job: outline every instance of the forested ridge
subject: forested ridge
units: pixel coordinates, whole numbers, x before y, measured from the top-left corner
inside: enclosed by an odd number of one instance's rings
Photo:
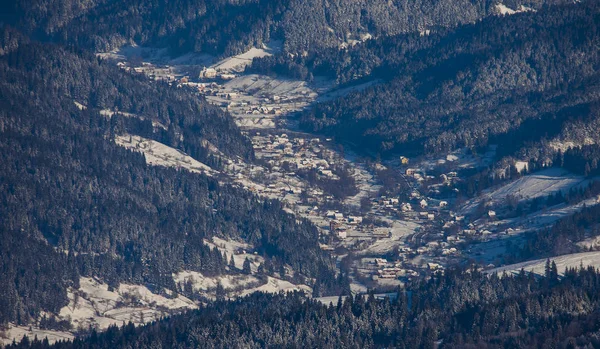
[[[561,133],[563,122],[576,120],[592,125],[596,117],[598,94],[598,44],[599,4],[594,1],[546,7],[536,12],[528,12],[502,17],[491,17],[475,24],[463,26],[452,32],[421,37],[415,35],[393,37],[371,43],[327,62],[337,68],[345,55],[350,64],[340,70],[342,82],[347,80],[344,74],[361,77],[384,78],[387,82],[334,101],[320,104],[301,116],[302,126],[308,131],[324,133],[361,148],[384,154],[391,152],[418,153],[444,151],[464,146],[479,147],[494,141],[502,147],[511,147],[513,154],[526,145]]]
[[[366,36],[380,37],[435,28],[449,28],[468,23],[473,23],[484,17],[497,13],[497,0],[458,1],[452,0],[437,1],[425,0],[405,2],[398,1],[352,0],[323,1],[319,0],[249,0],[241,1],[219,0],[186,0],[168,1],[162,0],[140,1],[94,0],[90,1],[70,0],[19,0],[3,4],[4,20],[39,38],[74,44],[95,51],[105,51],[118,48],[125,44],[135,42],[142,45],[171,48],[174,53],[199,52],[220,55],[236,54],[250,47],[268,43],[272,39],[283,40],[285,52],[295,53],[313,52],[324,48],[337,47],[342,43],[362,39]],[[563,2],[559,0],[540,1],[520,0],[509,0],[505,4],[516,9],[523,5],[537,10],[544,4],[553,4]]]
[[[251,141],[242,135],[232,119],[226,113],[202,100],[199,96],[179,89],[171,88],[166,83],[154,83],[142,76],[126,73],[111,64],[83,51],[73,48],[66,48],[56,45],[33,42],[10,28],[3,29],[5,53],[3,59],[6,69],[4,83],[14,82],[15,85],[29,88],[34,93],[42,94],[50,92],[56,94],[65,101],[70,100],[72,105],[76,102],[96,111],[107,110],[118,113],[110,120],[117,132],[130,132],[144,137],[151,138],[184,151],[200,161],[206,161],[209,157],[206,141],[213,145],[226,155],[246,159],[253,159]],[[124,117],[132,113],[137,117]]]
[[[203,240],[216,236],[226,239],[241,239],[255,246],[255,250],[278,268],[285,264],[297,272],[299,280],[318,284],[323,293],[338,292],[333,263],[318,247],[318,232],[314,226],[283,211],[281,202],[261,199],[244,190],[221,184],[216,179],[180,170],[148,166],[143,155],[124,149],[114,143],[114,136],[127,132],[155,139],[187,151],[201,160],[212,155],[203,151],[202,140],[209,140],[226,154],[251,159],[253,155],[249,142],[239,131],[229,116],[186,91],[165,85],[153,85],[140,77],[129,75],[89,54],[52,45],[30,42],[12,30],[5,29],[2,47],[6,48],[0,60],[0,208],[0,322],[12,321],[23,324],[38,317],[40,311],[56,312],[67,303],[66,287],[77,286],[79,276],[95,276],[115,287],[120,282],[157,285],[177,290],[171,274],[183,270],[195,270],[210,275],[238,272],[227,267],[228,260],[215,248],[208,247]],[[100,109],[117,108],[142,117],[107,117],[100,114]],[[156,131],[150,120],[166,124],[168,132]],[[88,108],[79,108],[74,102],[84,104]]]
[[[492,274],[485,275],[473,270],[462,271],[450,270],[444,275],[435,275],[408,290],[390,295],[393,299],[377,299],[371,295],[365,299],[362,295],[348,298],[336,305],[324,305],[301,294],[279,295],[254,294],[238,301],[213,303],[198,310],[175,316],[141,327],[130,325],[114,326],[101,334],[93,333],[87,338],[79,338],[71,342],[58,342],[51,346],[41,341],[26,339],[7,348],[129,348],[133,347],[172,348],[218,347],[237,348],[287,347],[298,348],[569,348],[591,348],[600,345],[600,323],[598,315],[600,276],[594,268],[569,269],[560,278],[555,263],[548,261],[545,275],[540,278],[522,272],[514,276]]]
[[[504,3],[513,10],[526,5],[528,12],[498,17],[498,0],[419,0],[415,1],[321,0],[18,0],[0,3],[0,329],[8,322],[23,325],[40,324],[41,314],[57,314],[69,301],[67,289],[77,289],[80,277],[92,277],[112,288],[124,282],[141,285],[174,298],[180,292],[200,303],[206,300],[187,283],[176,285],[172,274],[185,270],[211,276],[252,273],[248,259],[241,270],[208,241],[215,237],[246,242],[265,261],[254,274],[263,281],[267,275],[314,287],[314,296],[350,294],[348,267],[320,249],[318,229],[309,221],[287,213],[280,201],[264,199],[216,177],[147,164],[143,154],[116,145],[116,136],[136,135],[166,144],[218,170],[224,158],[254,162],[252,143],[235,124],[231,116],[190,89],[171,86],[119,68],[93,54],[135,44],[167,49],[174,56],[192,52],[224,57],[280,39],[284,45],[280,54],[255,60],[248,71],[288,75],[307,80],[320,74],[336,80],[338,87],[377,80],[377,85],[298,113],[302,129],[329,136],[337,142],[380,155],[437,153],[465,146],[477,151],[497,143],[497,157],[527,159],[530,171],[553,164],[585,176],[599,175],[600,83],[600,2],[590,0],[570,4],[560,0],[509,0]],[[215,292],[217,300],[194,311],[136,328],[132,324],[58,344],[54,348],[209,347],[378,347],[425,348],[600,347],[600,273],[593,268],[569,270],[562,277],[550,262],[544,277],[523,273],[513,276],[484,275],[475,269],[447,271],[423,280],[414,280],[391,301],[351,296],[339,306],[325,306],[303,294],[255,294],[236,301],[223,301],[221,283]],[[575,244],[596,233],[599,209],[594,207],[560,220],[555,227],[527,235],[524,245],[507,252],[515,260],[579,251]],[[299,176],[338,198],[356,194],[355,181],[345,168],[333,169],[349,188],[318,178],[317,171],[298,171]],[[463,182],[470,197],[496,181],[490,167]],[[545,197],[547,205],[594,197],[600,190],[595,184],[581,191]],[[50,347],[47,343],[26,339],[10,348]],[[521,175],[514,167],[505,166],[516,177]],[[564,150],[570,143],[584,146]]]

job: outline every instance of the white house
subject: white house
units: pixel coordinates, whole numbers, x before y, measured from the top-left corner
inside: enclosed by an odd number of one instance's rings
[[[349,223],[354,224],[358,224],[362,223],[363,219],[363,217],[357,216],[349,216],[348,219]]]

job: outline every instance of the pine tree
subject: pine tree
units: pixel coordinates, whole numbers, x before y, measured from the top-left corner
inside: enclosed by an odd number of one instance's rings
[[[234,255],[232,254],[229,262],[229,266],[230,270],[232,270],[236,269],[234,257]]]
[[[558,282],[558,273],[556,263],[553,261],[552,261],[550,269],[549,277],[551,285],[552,284],[556,284],[554,283]]]
[[[221,281],[218,281],[216,289],[216,297],[217,301],[221,301],[226,299],[225,298],[226,293]]]
[[[549,257],[546,261],[545,266],[545,274],[544,274],[547,279],[549,279],[550,278],[551,264]]]
[[[251,266],[250,262],[248,258],[245,258],[243,265],[243,270],[242,270],[244,274],[250,275],[251,273]]]

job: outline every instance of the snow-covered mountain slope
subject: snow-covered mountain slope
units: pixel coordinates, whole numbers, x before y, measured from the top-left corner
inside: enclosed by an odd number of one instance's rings
[[[559,256],[550,258],[550,260],[556,263],[559,274],[564,274],[565,268],[569,268],[578,267],[582,265],[585,267],[589,266],[600,267],[600,251],[596,251],[592,252],[578,253]],[[491,273],[496,272],[500,274],[504,273],[513,274],[519,273],[522,268],[527,272],[532,272],[539,275],[543,275],[545,272],[545,266],[548,259],[538,259],[504,266],[492,269],[486,272]]]

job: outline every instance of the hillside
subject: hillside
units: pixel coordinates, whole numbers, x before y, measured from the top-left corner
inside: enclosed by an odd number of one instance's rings
[[[237,1],[222,0],[134,1],[98,0],[90,1],[68,0],[47,0],[21,1],[4,3],[2,11],[5,21],[41,38],[70,43],[96,51],[108,51],[132,42],[153,47],[169,47],[178,53],[199,52],[220,55],[238,54],[251,46],[259,47],[273,39],[283,40],[286,51],[292,53],[314,52],[324,48],[352,45],[372,37],[381,37],[403,33],[454,27],[467,23],[473,23],[487,16],[502,12],[497,1],[480,0],[474,1],[441,1],[423,0],[407,3],[390,1],[386,2],[370,0],[337,0],[333,1],[311,0],[259,0]],[[551,4],[561,2],[557,0],[544,1],[512,0],[506,3],[511,9],[527,8],[538,9],[545,3]]]
[[[241,265],[230,265],[233,250],[225,253],[205,242],[217,237],[246,242],[264,265],[263,278],[276,272],[283,279],[285,267],[292,270],[298,283],[323,283],[324,291],[335,286],[333,263],[319,248],[316,227],[285,212],[280,202],[261,199],[246,191],[220,182],[205,175],[182,170],[150,166],[142,153],[123,148],[114,142],[126,133],[162,142],[185,151],[195,159],[208,162],[223,155],[251,160],[253,153],[248,141],[238,130],[230,116],[182,89],[152,84],[143,78],[129,75],[86,54],[48,44],[30,43],[23,39],[0,57],[0,184],[0,215],[5,218],[0,224],[0,285],[0,321],[24,324],[37,319],[42,311],[55,315],[67,302],[67,287],[78,288],[80,276],[96,277],[115,288],[121,282],[149,285],[185,292],[174,281],[173,274],[188,270],[213,275],[242,273]],[[202,144],[207,140],[223,152],[216,155]],[[101,112],[118,108],[125,115]]]
[[[543,140],[552,141],[554,137],[571,138],[577,121],[588,125],[595,122],[598,97],[598,28],[600,8],[595,0],[582,3],[547,7],[536,12],[527,12],[501,17],[492,17],[472,25],[466,25],[446,34],[432,34],[426,37],[402,36],[379,41],[357,51],[357,66],[371,65],[371,78],[383,78],[388,81],[329,103],[322,103],[301,116],[304,130],[322,133],[361,149],[383,154],[393,153],[416,154],[441,152],[463,147],[477,148],[490,144],[499,144],[498,154],[511,155],[528,145],[538,144]],[[544,161],[535,157],[546,147],[537,146],[538,154],[531,155],[534,161]]]
[[[18,348],[272,348],[600,348],[600,257],[600,1],[551,0],[88,0],[18,0],[0,3],[0,347]]]
[[[390,292],[390,298],[376,299],[373,295],[349,297],[335,306],[308,299],[301,294],[283,295],[254,294],[236,302],[217,302],[201,309],[158,321],[143,327],[124,325],[120,328],[112,327],[102,334],[92,333],[89,337],[49,345],[38,341],[24,340],[7,348],[89,348],[169,347],[188,348],[204,347],[253,348],[267,347],[356,348],[486,348],[595,347],[600,343],[598,315],[595,309],[599,301],[597,293],[600,277],[595,269],[571,270],[559,280],[552,266],[547,276],[536,279],[523,274],[503,277],[483,275],[475,271],[451,272],[444,276],[438,275],[407,292]]]
[[[569,254],[550,258],[550,261],[555,263],[559,275],[564,275],[565,271],[569,269],[590,266],[596,268],[600,267],[600,253],[596,251],[594,252],[589,252]],[[538,259],[504,266],[492,269],[487,272],[492,273],[496,273],[501,274],[505,273],[510,274],[517,274],[522,270],[536,274],[541,275],[545,273],[546,264],[548,259]]]

